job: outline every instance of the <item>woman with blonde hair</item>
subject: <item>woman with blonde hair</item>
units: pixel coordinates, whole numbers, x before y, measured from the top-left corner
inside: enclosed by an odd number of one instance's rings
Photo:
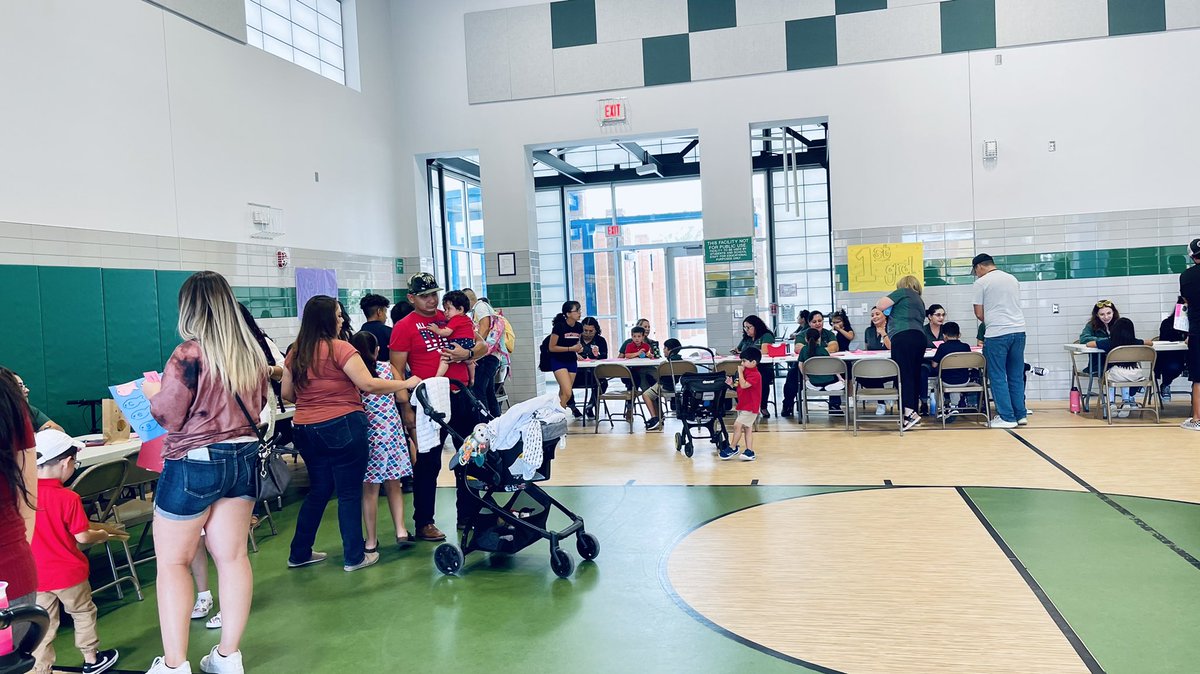
[[[925,305],[921,296],[922,284],[915,276],[907,275],[897,281],[896,290],[876,302],[876,309],[888,316],[887,335],[891,343],[891,356],[899,368],[905,431],[920,424],[917,401],[926,394],[919,390],[920,372],[926,348],[926,338],[924,330]]]
[[[180,289],[178,331],[184,341],[171,353],[160,382],[144,382],[142,389],[150,400],[153,417],[168,431],[163,444],[164,467],[155,492],[154,539],[157,567],[157,596],[164,655],[155,659],[149,673],[192,672],[187,653],[193,582],[189,566],[201,542],[202,530],[217,567],[223,617],[220,643],[199,661],[204,672],[243,672],[239,643],[248,621],[252,594],[252,573],[247,554],[247,533],[256,496],[255,463],[259,441],[245,410],[256,416],[267,400],[268,365],[261,349],[243,320],[228,281],[215,272],[203,271],[190,276]]]

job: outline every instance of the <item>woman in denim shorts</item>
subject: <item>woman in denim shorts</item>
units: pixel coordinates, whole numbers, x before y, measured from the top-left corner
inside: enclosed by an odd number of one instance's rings
[[[151,413],[168,432],[163,443],[164,466],[155,494],[154,537],[157,566],[157,589],[164,656],[155,659],[149,673],[192,672],[187,653],[192,598],[192,578],[188,567],[201,544],[202,530],[218,570],[223,622],[220,643],[199,661],[203,672],[243,672],[239,643],[249,616],[252,592],[252,573],[247,554],[247,532],[256,497],[255,458],[258,447],[255,432],[239,405],[238,398],[256,416],[267,400],[268,365],[261,349],[242,319],[228,281],[215,272],[198,272],[187,279],[180,291],[178,331],[185,341],[175,349],[163,372],[161,382],[145,382],[142,389],[151,402]]]
[[[343,567],[345,571],[355,571],[372,565],[380,559],[378,551],[366,551],[362,528],[362,485],[369,457],[368,422],[359,391],[375,394],[392,395],[410,386],[408,382],[373,377],[355,348],[349,342],[338,339],[345,320],[338,300],[325,296],[315,296],[305,304],[299,335],[287,358],[282,386],[283,398],[296,401],[296,411],[293,421],[295,444],[303,459],[310,481],[310,488],[298,514],[288,562],[288,568],[298,568],[324,561],[328,554],[312,550],[315,537],[330,497],[336,492],[338,504],[338,519],[343,547]]]

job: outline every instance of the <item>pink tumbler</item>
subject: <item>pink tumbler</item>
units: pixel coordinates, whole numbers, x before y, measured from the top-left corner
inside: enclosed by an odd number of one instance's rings
[[[1069,404],[1071,413],[1076,414],[1080,413],[1082,408],[1081,405],[1081,394],[1077,386],[1073,386],[1070,392],[1070,400]]]

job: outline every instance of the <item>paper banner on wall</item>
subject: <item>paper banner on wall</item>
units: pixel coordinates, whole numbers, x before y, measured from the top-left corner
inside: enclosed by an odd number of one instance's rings
[[[122,414],[129,423],[131,430],[137,434],[140,440],[144,443],[152,441],[166,434],[166,430],[155,420],[150,411],[150,403],[142,391],[142,384],[147,379],[143,377],[131,382],[110,386],[109,390]]]
[[[336,274],[336,270],[332,269],[312,268],[296,268],[296,282],[297,316],[302,317],[304,307],[308,300],[315,296],[323,295],[337,299],[338,295],[338,288]]]
[[[874,291],[887,292],[895,289],[897,280],[911,274],[923,281],[924,276],[923,263],[923,243],[894,243],[892,244],[869,244],[848,246],[848,283],[850,292],[867,292]]]

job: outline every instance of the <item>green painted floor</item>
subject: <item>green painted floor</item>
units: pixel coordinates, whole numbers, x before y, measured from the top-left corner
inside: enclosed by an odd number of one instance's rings
[[[297,504],[276,515],[283,534],[260,541],[260,553],[250,555],[256,574],[255,606],[243,647],[249,672],[442,671],[446,669],[498,672],[589,672],[639,670],[650,672],[809,671],[726,637],[690,615],[673,600],[660,576],[664,557],[679,537],[710,519],[744,508],[781,499],[862,487],[557,487],[551,492],[584,517],[603,548],[597,561],[578,564],[574,577],[561,581],[550,572],[545,542],[507,559],[472,552],[462,577],[444,577],[433,568],[431,543],[403,553],[385,547],[379,565],[352,575],[342,572],[334,506],[328,508],[316,547],[332,552],[329,563],[288,571],[284,562]],[[972,487],[965,490],[1107,672],[1196,672],[1200,657],[1200,571],[1094,494]],[[99,632],[104,645],[122,650],[121,671],[143,671],[160,651],[153,583],[147,584],[145,602],[102,594]],[[1117,496],[1115,500],[1187,551],[1200,555],[1200,506]],[[195,620],[190,651],[193,668],[218,637]],[[56,640],[61,666],[81,664],[67,630]],[[446,520],[453,513],[453,491],[440,489],[438,510]],[[746,563],[746,551],[730,550],[730,564]],[[748,564],[747,573],[770,573]],[[381,531],[389,531],[384,510]]]

